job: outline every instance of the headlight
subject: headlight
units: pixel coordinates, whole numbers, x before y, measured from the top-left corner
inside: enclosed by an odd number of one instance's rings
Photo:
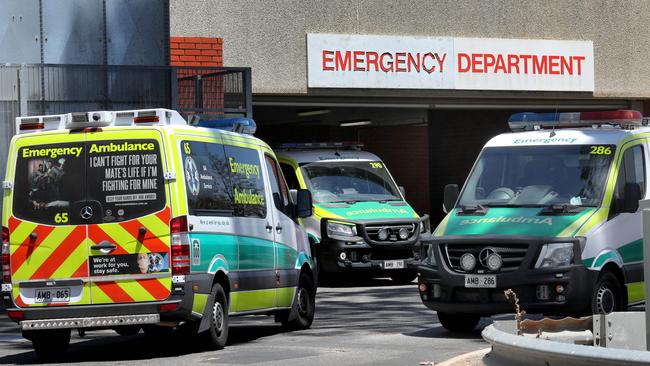
[[[543,246],[538,259],[534,268],[541,268],[567,266],[573,262],[573,243],[553,243],[551,244],[547,244]]]
[[[328,236],[348,236],[352,237],[357,235],[356,227],[352,224],[347,224],[332,222],[327,222],[327,232]]]
[[[428,245],[427,248],[427,256],[425,260],[424,259],[425,264],[432,265],[430,266],[436,267],[437,265],[436,256],[435,258],[434,251],[434,245]]]

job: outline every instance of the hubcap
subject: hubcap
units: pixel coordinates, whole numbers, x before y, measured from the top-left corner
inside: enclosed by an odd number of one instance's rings
[[[224,318],[224,314],[222,305],[218,302],[215,302],[214,306],[213,307],[213,318],[216,330],[218,334],[219,335],[220,335],[223,329]]]
[[[309,302],[308,291],[301,287],[299,290],[298,295],[298,310],[301,315],[303,315],[307,314],[308,310]]]
[[[597,299],[596,303],[598,313],[605,314],[611,313],[615,310],[616,304],[616,300],[614,294],[610,288],[603,284],[598,290],[597,295]]]

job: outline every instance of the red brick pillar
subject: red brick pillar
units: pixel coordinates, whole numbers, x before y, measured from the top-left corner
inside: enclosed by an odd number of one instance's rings
[[[172,36],[170,39],[170,51],[171,57],[170,64],[173,66],[207,66],[218,67],[223,66],[223,55],[222,50],[223,42],[223,38],[201,37],[180,37]]]

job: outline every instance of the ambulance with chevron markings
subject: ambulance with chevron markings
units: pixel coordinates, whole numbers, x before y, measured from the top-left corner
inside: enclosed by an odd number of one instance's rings
[[[59,356],[69,345],[71,330],[115,329],[121,335],[135,334],[142,330],[156,335],[171,327],[183,328],[200,336],[211,348],[222,348],[227,340],[229,315],[270,314],[291,329],[309,328],[315,312],[315,268],[305,232],[296,221],[312,214],[311,194],[306,189],[290,193],[272,150],[262,141],[254,137],[255,123],[249,119],[202,121],[190,126],[176,111],[160,109],[122,111],[101,111],[16,118],[18,134],[11,140],[6,177],[3,182],[4,202],[2,213],[2,294],[8,316],[19,324],[25,338],[30,339],[38,355],[45,357]]]
[[[650,129],[639,111],[618,110],[574,113],[522,113],[513,115],[508,121],[513,132],[495,136],[483,148],[461,191],[456,184],[445,186],[444,205],[447,215],[434,231],[432,240],[423,243],[422,260],[418,268],[420,297],[425,305],[436,311],[441,324],[451,331],[466,331],[474,328],[482,316],[513,312],[513,306],[503,293],[510,288],[517,294],[521,308],[527,312],[566,315],[606,313],[625,310],[628,306],[643,301],[643,259],[642,226],[639,200],[648,198],[647,184],[650,165]]]

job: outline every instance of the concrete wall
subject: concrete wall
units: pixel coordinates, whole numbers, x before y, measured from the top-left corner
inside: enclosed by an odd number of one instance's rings
[[[306,93],[306,33],[382,34],[506,38],[574,40],[590,40],[594,41],[595,65],[595,97],[650,98],[650,65],[647,60],[650,53],[650,40],[648,28],[650,21],[650,1],[638,0],[615,1],[595,0],[538,1],[534,0],[496,0],[492,1],[458,0],[423,1],[405,0],[297,0],[275,1],[253,0],[170,0],[171,33],[178,36],[224,37],[224,66],[249,66],[253,68],[253,89],[255,93]]]

